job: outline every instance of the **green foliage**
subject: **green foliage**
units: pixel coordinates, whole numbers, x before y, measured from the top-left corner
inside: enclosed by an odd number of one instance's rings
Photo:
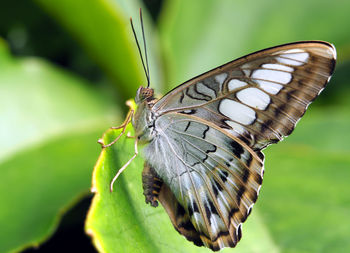
[[[350,208],[350,198],[348,192],[350,172],[349,167],[350,163],[349,148],[347,141],[350,137],[344,130],[349,128],[350,122],[350,111],[345,112],[336,107],[329,110],[311,110],[298,125],[294,133],[283,142],[266,150],[265,177],[260,199],[256,207],[264,216],[264,221],[273,239],[279,246],[281,252],[347,252],[350,248],[350,243],[347,238],[350,233],[350,225],[347,218]]]
[[[1,142],[0,169],[1,173],[0,196],[2,203],[0,210],[0,252],[20,249],[30,245],[37,245],[50,235],[55,229],[59,221],[59,217],[83,195],[87,193],[91,182],[90,175],[99,151],[96,141],[97,137],[105,126],[105,122],[111,122],[112,111],[110,102],[105,101],[96,89],[89,88],[86,81],[41,60],[32,58],[20,60],[11,57],[5,46],[1,43],[0,50],[1,59],[0,86],[0,108],[1,122],[0,126]]]
[[[350,57],[350,35],[347,31],[350,20],[348,13],[350,1],[279,1],[275,0],[253,1],[176,0],[166,2],[155,28],[148,17],[147,9],[143,8],[149,49],[152,87],[157,87],[156,93],[164,92],[190,78],[242,55],[266,47],[297,40],[319,39],[334,42],[340,59],[334,79],[319,98],[323,103],[312,105],[292,135],[285,141],[266,150],[265,178],[259,199],[251,215],[243,227],[243,237],[235,252],[350,252],[348,237],[350,233],[350,198],[348,192],[350,137],[349,89],[342,89],[349,84],[347,62]],[[138,9],[141,5],[138,1],[116,0],[74,1],[32,0],[75,39],[83,50],[102,71],[101,79],[95,84],[43,59],[32,57],[19,58],[12,56],[4,40],[0,40],[0,147],[1,197],[0,220],[0,252],[15,252],[28,247],[38,245],[49,238],[57,228],[62,215],[90,190],[92,169],[101,150],[96,141],[110,125],[119,125],[125,110],[124,101],[134,95],[138,86],[145,82],[128,21],[130,14],[138,27]],[[86,231],[91,236],[95,246],[100,252],[203,252],[208,250],[194,246],[175,231],[162,207],[153,208],[145,204],[141,184],[142,158],[138,157],[117,180],[114,193],[109,193],[109,184],[115,173],[134,153],[133,140],[123,137],[118,143],[102,151],[93,174],[94,199],[87,218]],[[120,131],[108,130],[102,139],[108,144]],[[118,97],[112,102],[111,93]],[[114,109],[118,103],[122,109]]]
[[[180,83],[219,65],[249,53],[268,47],[290,42],[304,40],[323,40],[331,42],[336,46],[340,60],[344,61],[350,58],[349,47],[350,34],[343,31],[350,22],[347,10],[350,8],[350,2],[339,0],[331,2],[324,0],[317,0],[305,1],[301,0],[287,1],[266,0],[262,1],[251,0],[241,1],[234,1],[226,0],[222,1],[208,0],[202,1],[198,0],[192,1],[177,0],[169,1],[161,16],[159,25],[162,45],[165,53],[170,86],[174,87]]]

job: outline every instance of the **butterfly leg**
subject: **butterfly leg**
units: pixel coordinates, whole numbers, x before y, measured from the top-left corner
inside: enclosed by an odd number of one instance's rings
[[[107,144],[105,144],[103,143],[103,139],[99,139],[98,142],[99,143],[102,145],[102,148],[110,147],[111,146],[118,141],[121,136],[125,133],[127,125],[130,123],[134,115],[135,110],[132,108],[132,104],[130,103],[128,103],[130,101],[127,101],[127,106],[128,105],[130,109],[124,121],[121,126],[115,127],[111,127],[111,129],[122,129],[122,131],[118,136],[118,137],[114,139],[111,143]],[[132,138],[134,138],[130,136],[128,136],[126,137]]]
[[[144,193],[146,204],[150,203],[152,207],[157,207],[158,205],[157,199],[162,186],[163,182],[158,176],[157,174],[152,167],[151,167],[146,163],[145,162],[144,167],[142,174],[143,190],[144,190],[143,195]]]
[[[135,152],[133,156],[129,159],[129,161],[124,164],[123,167],[119,169],[119,170],[112,180],[110,186],[110,191],[113,192],[113,185],[116,180],[119,176],[127,167],[136,157],[138,155],[138,151],[137,144],[138,146],[138,141],[136,138],[135,143],[135,147],[134,145],[135,151]]]

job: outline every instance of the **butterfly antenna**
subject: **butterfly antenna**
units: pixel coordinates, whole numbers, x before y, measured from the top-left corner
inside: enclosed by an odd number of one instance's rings
[[[149,88],[150,84],[150,76],[148,60],[147,52],[146,41],[144,30],[143,19],[142,14],[142,10],[140,7],[140,19],[142,32],[144,47],[145,57],[147,70],[148,76],[148,83],[147,88]]]
[[[147,80],[148,84],[147,87],[149,87],[149,78],[148,73],[145,66],[142,54],[138,40],[136,34],[133,24],[132,18],[130,18],[130,21],[132,29],[134,36],[138,49],[142,64]]]

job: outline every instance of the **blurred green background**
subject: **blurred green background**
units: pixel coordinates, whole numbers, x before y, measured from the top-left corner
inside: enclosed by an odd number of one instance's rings
[[[137,88],[146,83],[129,23],[129,16],[133,17],[139,37],[138,8],[143,7],[152,85],[160,95],[194,76],[245,54],[268,47],[299,40],[325,40],[334,44],[339,54],[335,73],[329,85],[310,107],[292,135],[283,142],[266,149],[265,177],[260,196],[252,214],[243,227],[243,237],[235,252],[350,252],[350,71],[350,2],[342,0],[279,1],[275,0],[197,0],[193,1],[177,0],[86,0],[2,0],[0,10],[0,244],[0,252],[74,252],[78,249],[83,252],[95,252],[97,248],[102,252],[210,252],[206,249],[196,247],[177,234],[161,207],[156,209],[144,204],[141,182],[142,159],[138,159],[122,176],[113,195],[105,193],[112,174],[105,176],[103,169],[115,171],[133,149],[132,143],[118,144],[114,153],[107,154],[111,160],[100,168],[97,178],[102,192],[90,214],[85,230],[94,235],[93,241],[84,234],[84,222],[92,197],[90,193],[92,171],[101,149],[96,142],[111,125],[120,125],[127,110],[125,100],[134,97]]]

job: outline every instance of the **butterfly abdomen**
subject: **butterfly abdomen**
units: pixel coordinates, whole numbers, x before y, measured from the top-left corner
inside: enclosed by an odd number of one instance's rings
[[[142,172],[142,178],[143,188],[144,192],[143,193],[145,197],[146,204],[150,203],[152,207],[156,207],[158,206],[158,202],[157,201],[159,193],[163,184],[163,182],[156,173],[153,168],[148,165],[150,164],[144,163],[144,168]]]

